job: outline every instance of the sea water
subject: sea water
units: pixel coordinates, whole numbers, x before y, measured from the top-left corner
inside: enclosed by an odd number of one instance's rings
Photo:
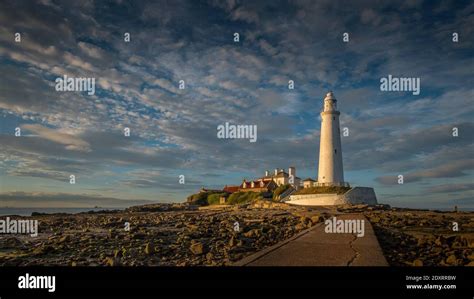
[[[10,207],[6,208],[0,208],[0,216],[10,215],[29,216],[34,212],[51,214],[58,213],[64,213],[73,214],[83,212],[93,211],[110,210],[115,210],[115,208],[17,208]]]

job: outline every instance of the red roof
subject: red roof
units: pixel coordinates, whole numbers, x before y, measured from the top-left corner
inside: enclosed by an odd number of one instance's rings
[[[238,191],[240,187],[241,186],[225,186],[223,189],[223,191],[230,193],[233,193]]]

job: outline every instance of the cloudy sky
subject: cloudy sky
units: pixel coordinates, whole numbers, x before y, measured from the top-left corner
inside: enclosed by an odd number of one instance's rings
[[[147,202],[180,202],[202,186],[217,188],[259,176],[267,169],[295,167],[298,177],[316,177],[319,149],[320,112],[325,92],[333,89],[341,112],[341,127],[349,127],[349,136],[342,137],[345,179],[353,185],[374,187],[380,202],[398,206],[434,208],[474,208],[474,122],[474,64],[473,53],[474,3],[470,1],[199,1],[42,1],[0,1],[0,206],[35,207],[119,207]],[[217,139],[217,126],[225,123],[258,125],[258,141]],[[57,92],[54,79],[64,76],[96,78],[96,91],[93,96],[83,92]],[[395,77],[412,77],[421,79],[421,93],[380,91],[380,79],[390,74]],[[77,178],[75,186],[68,183],[71,173]],[[295,90],[288,90],[288,80],[295,81]],[[123,136],[124,127],[130,127],[131,137]],[[396,183],[399,174],[404,175],[404,185]],[[453,43],[453,31],[459,34],[459,42]],[[459,137],[453,137],[453,126],[459,129]],[[185,89],[178,89],[180,79],[185,81]],[[16,127],[21,128],[21,137],[14,136]],[[15,33],[21,33],[21,42],[15,42]],[[124,41],[124,33],[130,33],[130,43]],[[234,33],[240,33],[240,42],[234,42]],[[185,184],[179,184],[179,175],[185,175]],[[349,33],[349,42],[343,42],[344,32]]]

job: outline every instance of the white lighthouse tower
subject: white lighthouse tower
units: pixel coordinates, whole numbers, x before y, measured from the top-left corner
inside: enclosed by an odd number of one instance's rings
[[[296,192],[290,195],[286,203],[294,205],[313,206],[323,206],[353,204],[363,204],[374,205],[378,203],[374,189],[370,187],[350,186],[344,180],[341,143],[339,119],[340,112],[337,109],[337,101],[332,92],[328,92],[324,100],[324,108],[321,114],[321,119],[320,152],[319,160],[318,181],[316,185],[310,184],[303,188],[309,188],[304,192]],[[337,188],[345,193],[334,192],[334,190],[323,190],[326,188],[316,188],[319,186],[343,186],[347,188]]]
[[[321,115],[320,151],[319,159],[318,180],[317,184],[320,186],[341,186],[345,185],[344,181],[341,144],[339,118],[340,113],[337,109],[337,101],[332,92],[328,92],[324,100],[324,108],[320,115]]]

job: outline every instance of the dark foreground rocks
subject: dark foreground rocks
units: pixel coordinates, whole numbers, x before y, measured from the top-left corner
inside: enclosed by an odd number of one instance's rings
[[[289,238],[295,234],[320,222],[327,216],[282,204],[267,202],[257,202],[251,205],[199,210],[189,205],[153,205],[130,208],[124,211],[101,213],[84,213],[72,215],[40,215],[25,218],[39,220],[39,234],[36,238],[25,235],[0,235],[0,266],[11,265],[19,266],[36,265],[93,266],[182,266],[205,265],[229,265],[245,256]]]
[[[474,212],[454,212],[426,211],[391,208],[387,206],[369,207],[360,206],[341,208],[345,212],[362,211],[374,228],[378,240],[386,258],[390,265],[399,266],[474,266]]]
[[[474,266],[474,213],[426,211],[391,208],[385,205],[369,206],[364,205],[318,208],[295,207],[269,201],[257,201],[251,204],[236,206],[199,208],[188,204],[158,204],[134,207],[121,211],[110,211],[75,214],[36,215],[22,218],[37,219],[39,223],[39,236],[0,234],[0,266],[54,265],[73,266],[196,266],[201,265],[218,266],[229,265],[247,256],[284,240],[333,216],[342,213],[363,213],[371,223],[386,259],[392,266]]]

